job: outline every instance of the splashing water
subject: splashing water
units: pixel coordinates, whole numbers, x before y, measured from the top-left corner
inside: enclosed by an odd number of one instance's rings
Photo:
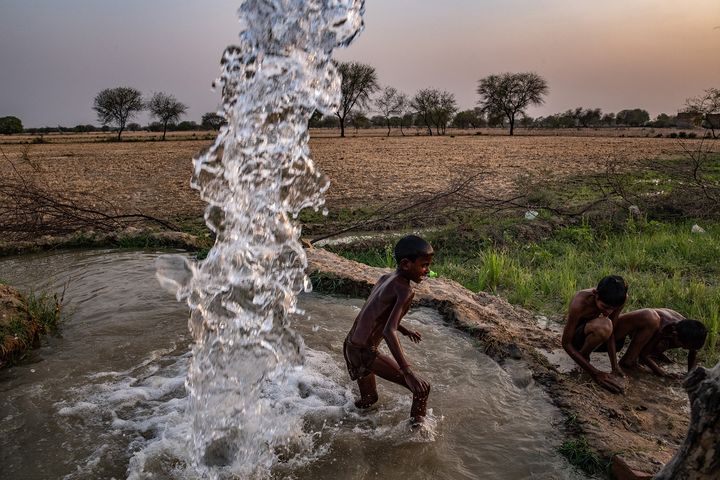
[[[319,208],[324,202],[322,195],[330,183],[316,169],[309,155],[307,123],[314,110],[330,112],[338,107],[340,78],[330,59],[333,48],[349,44],[363,26],[364,0],[245,0],[238,11],[245,26],[238,46],[227,47],[222,59],[222,72],[218,84],[223,94],[223,114],[228,122],[208,151],[194,160],[192,184],[208,204],[205,214],[206,224],[216,235],[216,243],[204,261],[195,264],[180,257],[165,257],[158,262],[158,279],[192,307],[189,325],[194,341],[187,381],[195,466],[213,477],[218,467],[232,466],[233,473],[244,477],[266,475],[281,450],[286,449],[301,430],[300,418],[284,418],[282,408],[262,392],[265,385],[283,382],[290,369],[302,364],[302,339],[289,328],[288,315],[296,311],[296,294],[311,287],[304,272],[308,262],[299,240],[300,228],[289,219],[305,207]]]

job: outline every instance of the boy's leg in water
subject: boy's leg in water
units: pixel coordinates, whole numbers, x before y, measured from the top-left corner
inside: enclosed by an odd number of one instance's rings
[[[370,367],[375,374],[384,379],[410,389],[405,380],[401,370],[395,360],[383,354],[379,353]],[[421,396],[417,395],[413,395],[413,401],[410,414],[415,423],[421,423],[426,415],[426,407],[429,390],[428,394]]]
[[[579,353],[589,360],[590,354],[597,348],[608,340],[612,333],[613,328],[611,320],[606,317],[599,317],[587,322],[584,329],[585,335],[585,341]]]
[[[357,380],[358,385],[360,392],[360,399],[354,403],[357,408],[368,408],[378,401],[378,396],[376,386],[375,374],[371,373]]]

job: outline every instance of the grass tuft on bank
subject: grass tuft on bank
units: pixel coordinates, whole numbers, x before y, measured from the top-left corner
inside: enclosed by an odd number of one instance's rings
[[[30,292],[24,295],[6,287],[2,292],[3,296],[2,300],[3,314],[3,320],[0,324],[0,367],[14,364],[21,360],[28,351],[39,346],[41,335],[57,334],[61,324],[65,318],[62,306],[63,299],[56,294]]]

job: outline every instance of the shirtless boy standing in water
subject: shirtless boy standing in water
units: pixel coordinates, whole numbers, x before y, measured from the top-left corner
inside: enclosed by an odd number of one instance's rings
[[[609,374],[599,370],[592,366],[590,362],[590,354],[594,351],[607,351],[613,374],[623,375],[622,371],[618,366],[616,350],[623,347],[616,340],[614,333],[615,325],[626,301],[627,295],[627,285],[623,278],[615,275],[603,277],[596,288],[578,291],[570,302],[567,320],[562,336],[562,345],[570,357],[601,386],[614,393],[622,393],[622,386]]]
[[[396,271],[382,276],[375,285],[345,340],[343,351],[351,379],[357,380],[360,392],[360,399],[354,404],[359,408],[366,408],[378,401],[375,375],[405,387],[413,393],[411,412],[411,419],[414,425],[422,423],[426,414],[426,404],[430,389],[429,383],[412,372],[406,359],[398,338],[398,332],[406,336],[416,344],[422,340],[419,332],[409,330],[400,325],[401,320],[410,307],[414,294],[410,281],[420,283],[429,272],[429,267],[434,253],[432,247],[423,239],[414,235],[409,235],[399,240],[394,249],[394,254],[397,265]],[[384,339],[393,357],[379,353],[377,346]]]

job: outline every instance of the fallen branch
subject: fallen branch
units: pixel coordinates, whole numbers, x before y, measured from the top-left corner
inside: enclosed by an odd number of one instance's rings
[[[60,236],[74,233],[80,230],[91,230],[105,232],[120,230],[139,223],[155,224],[170,230],[179,230],[171,222],[141,213],[120,213],[116,207],[105,199],[80,191],[70,191],[63,194],[37,182],[32,175],[24,175],[18,165],[7,156],[0,147],[2,158],[9,167],[9,174],[0,179],[0,238],[7,241],[18,241],[33,240],[41,236]],[[26,149],[21,155],[21,161],[27,164],[33,172],[37,172],[38,167],[32,163]],[[87,207],[98,203],[102,205],[102,209]]]

